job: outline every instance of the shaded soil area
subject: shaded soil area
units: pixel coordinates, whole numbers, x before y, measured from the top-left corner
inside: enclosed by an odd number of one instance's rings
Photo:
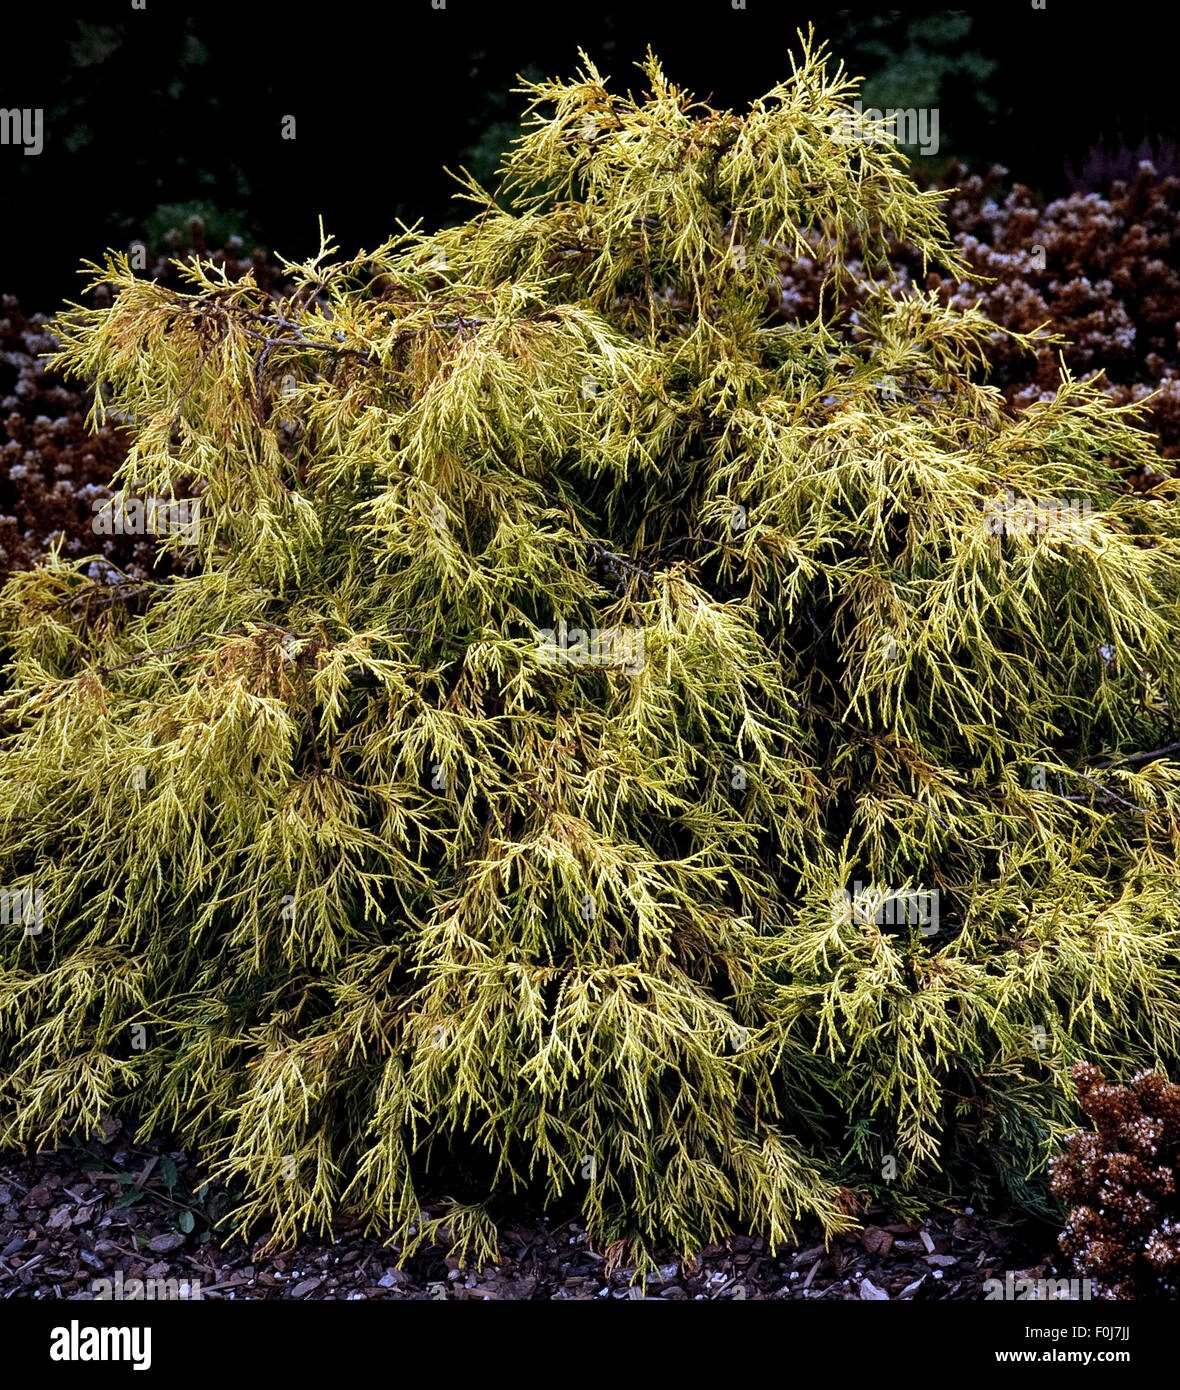
[[[898,1222],[881,1210],[866,1212],[861,1230],[825,1245],[818,1225],[804,1224],[793,1247],[770,1251],[762,1238],[738,1235],[704,1250],[693,1264],[670,1255],[640,1288],[628,1267],[611,1270],[603,1253],[592,1249],[579,1222],[523,1212],[502,1227],[499,1265],[467,1270],[441,1251],[420,1251],[399,1271],[396,1248],[344,1221],[332,1240],[305,1237],[294,1250],[266,1253],[264,1238],[248,1244],[217,1229],[233,1196],[214,1188],[185,1154],[166,1147],[131,1143],[110,1125],[107,1139],[61,1151],[0,1156],[0,1298],[88,1300],[107,1297],[185,1297],[186,1290],[204,1299],[356,1300],[360,1299],[577,1300],[647,1297],[662,1300],[981,1300],[986,1279],[1066,1277],[1051,1229],[1031,1225],[1005,1212],[938,1211],[922,1222]]]

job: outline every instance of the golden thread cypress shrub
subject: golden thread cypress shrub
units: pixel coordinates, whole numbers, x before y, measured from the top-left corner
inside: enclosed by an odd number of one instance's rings
[[[1180,1088],[1158,1072],[1140,1071],[1128,1085],[1107,1084],[1097,1066],[1079,1062],[1071,1070],[1080,1106],[1094,1128],[1067,1135],[1063,1152],[1052,1160],[1052,1192],[1070,1208],[1060,1246],[1082,1274],[1093,1277],[1096,1296],[1116,1300],[1155,1297],[1175,1298],[1180,1290],[1180,1214],[1176,1181],[1180,1166]]]
[[[889,282],[885,255],[896,237],[962,275],[937,210],[886,146],[836,138],[855,87],[807,45],[791,76],[743,116],[692,101],[648,57],[640,96],[613,94],[590,63],[573,81],[529,84],[532,115],[493,192],[463,179],[470,220],[341,260],[325,242],[281,302],[197,264],[185,292],[136,278],[119,255],[94,268],[111,306],[62,314],[60,365],[105,385],[137,431],[123,474],[157,497],[190,478],[203,510],[190,573],[128,590],[87,624],[85,564],[56,561],[9,579],[0,608],[7,659],[0,763],[0,886],[43,893],[43,929],[0,933],[0,1143],[47,1142],[133,1106],[145,1132],[167,1125],[245,1187],[242,1222],[269,1223],[279,1241],[352,1210],[409,1248],[442,1232],[470,1258],[493,1251],[495,1211],[513,1191],[578,1202],[596,1243],[628,1242],[640,1267],[663,1240],[690,1251],[745,1222],[778,1242],[803,1213],[847,1228],[856,1188],[914,1204],[940,1184],[1000,1182],[1022,1202],[1046,1201],[1036,1175],[1070,1111],[1065,1061],[1175,1055],[1178,767],[1165,753],[1180,682],[1176,484],[1124,496],[1107,458],[1135,467],[1156,457],[1136,418],[1075,380],[1018,419],[976,372],[991,323]],[[824,318],[786,327],[771,317],[780,251],[822,256],[834,301],[851,237],[876,281],[849,333]],[[994,523],[1045,497],[1090,509],[1044,530]],[[865,908],[875,892],[939,906],[920,920]],[[452,1209],[423,1221],[422,1193],[445,1181]],[[574,630],[628,638],[594,657]],[[564,630],[577,660],[544,643]]]

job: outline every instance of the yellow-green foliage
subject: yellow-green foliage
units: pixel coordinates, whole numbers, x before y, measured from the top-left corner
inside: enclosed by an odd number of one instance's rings
[[[850,1187],[914,1203],[939,1184],[1003,1181],[1020,1200],[1070,1109],[1065,1067],[1080,1054],[1115,1068],[1175,1059],[1180,1018],[1176,850],[1180,767],[1167,753],[1180,686],[1179,531],[1174,485],[1130,495],[1116,472],[1153,458],[1135,418],[1076,380],[1017,420],[979,374],[988,321],[883,281],[866,296],[857,321],[777,325],[766,312],[779,254],[821,255],[834,297],[850,250],[878,268],[894,235],[955,268],[935,197],[911,186],[893,149],[834,137],[854,87],[806,45],[797,70],[744,116],[694,103],[647,60],[641,97],[612,95],[596,70],[529,88],[535,113],[492,192],[463,179],[471,219],[430,236],[416,230],[347,261],[325,242],[282,304],[198,265],[185,295],[136,278],[122,255],[92,270],[114,292],[110,308],[63,313],[58,365],[95,381],[137,433],[122,479],[146,496],[199,496],[201,528],[184,578],[118,586],[60,558],[7,584],[0,619],[8,658],[0,763],[0,886],[44,892],[43,929],[0,928],[0,1143],[51,1141],[121,1107],[199,1147],[246,1191],[243,1220],[271,1223],[280,1240],[353,1209],[409,1245],[442,1231],[475,1259],[493,1249],[496,1205],[515,1189],[578,1198],[595,1241],[693,1248],[744,1222],[779,1240],[803,1212],[847,1226]],[[567,627],[642,633],[642,661],[548,661],[537,633]],[[841,909],[856,884],[938,897],[937,931]],[[1007,496],[1086,503],[1083,522],[994,527]],[[419,1218],[434,1181],[455,1197],[438,1222]]]

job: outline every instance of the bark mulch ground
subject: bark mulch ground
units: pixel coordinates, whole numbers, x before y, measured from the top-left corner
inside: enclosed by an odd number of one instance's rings
[[[706,1249],[693,1265],[670,1256],[640,1290],[625,1267],[608,1273],[603,1254],[592,1249],[577,1220],[560,1221],[525,1215],[503,1229],[499,1265],[466,1271],[440,1252],[419,1252],[399,1271],[394,1248],[344,1221],[332,1240],[307,1237],[286,1253],[263,1253],[263,1238],[249,1245],[214,1228],[231,1200],[211,1186],[183,1152],[129,1142],[115,1123],[107,1127],[107,1139],[65,1151],[0,1155],[0,1298],[92,1300],[97,1280],[122,1281],[122,1297],[135,1296],[134,1280],[199,1284],[201,1299],[390,1300],[579,1300],[646,1297],[661,1300],[980,1300],[985,1280],[1012,1270],[1015,1278],[1064,1277],[1051,1232],[1001,1212],[939,1211],[922,1222],[898,1222],[879,1210],[866,1212],[860,1232],[825,1245],[817,1226],[803,1226],[795,1247],[770,1252],[761,1238],[738,1235]],[[157,1283],[145,1296],[165,1296]]]

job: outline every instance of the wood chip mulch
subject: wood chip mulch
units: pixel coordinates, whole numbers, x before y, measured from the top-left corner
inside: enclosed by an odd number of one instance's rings
[[[1003,1212],[939,1211],[923,1222],[898,1222],[882,1211],[867,1211],[860,1232],[825,1245],[817,1226],[803,1226],[795,1247],[770,1252],[762,1238],[739,1235],[705,1249],[693,1265],[669,1256],[641,1290],[626,1267],[608,1273],[603,1253],[593,1250],[576,1218],[559,1223],[533,1213],[503,1227],[498,1266],[461,1270],[456,1260],[436,1251],[419,1252],[399,1271],[394,1248],[342,1221],[333,1240],[304,1237],[293,1251],[263,1254],[264,1238],[249,1245],[214,1228],[225,1208],[201,1172],[183,1153],[161,1146],[130,1143],[115,1123],[106,1140],[55,1152],[0,1155],[0,1298],[92,1300],[106,1279],[134,1298],[134,1281],[176,1280],[176,1286],[150,1285],[146,1297],[175,1296],[198,1282],[201,1299],[392,1300],[579,1300],[645,1297],[660,1300],[981,1300],[984,1280],[1012,1271],[1017,1279],[1068,1275],[1049,1228],[1030,1226]]]

